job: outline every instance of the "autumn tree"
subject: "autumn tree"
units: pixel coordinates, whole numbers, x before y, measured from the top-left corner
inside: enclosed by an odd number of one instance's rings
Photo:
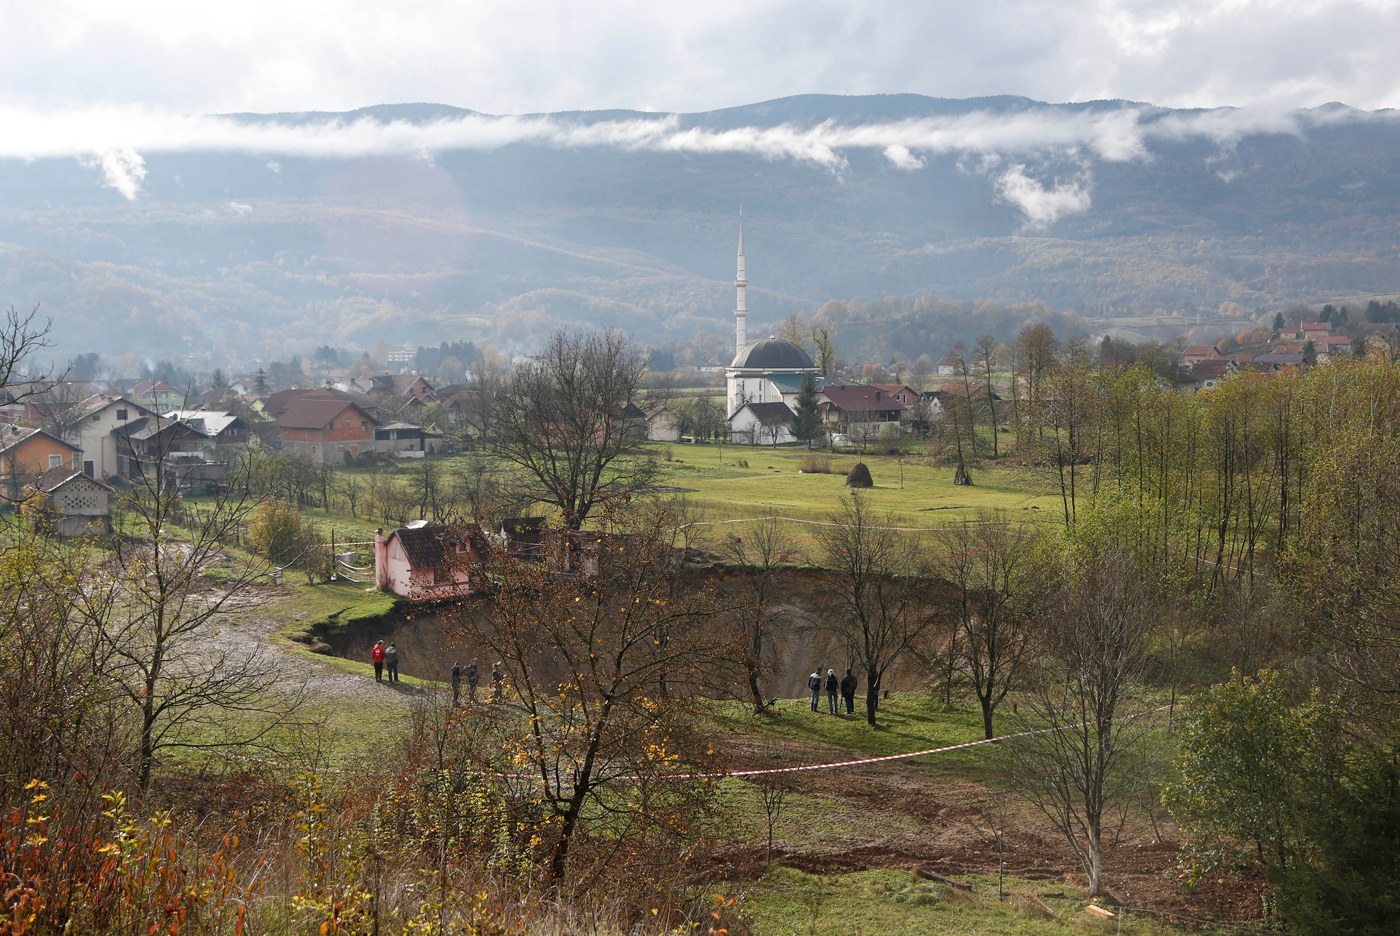
[[[623,850],[647,850],[672,856],[683,846],[710,788],[703,780],[675,781],[676,775],[713,770],[716,754],[698,733],[701,694],[732,680],[733,666],[744,651],[715,637],[728,606],[695,577],[677,573],[685,551],[676,547],[676,516],[667,509],[637,511],[611,500],[598,515],[598,531],[572,534],[569,542],[591,558],[583,575],[551,576],[544,565],[500,551],[492,555],[488,570],[497,587],[489,617],[462,612],[454,621],[469,645],[488,648],[506,671],[510,704],[519,706],[524,716],[505,740],[513,759],[527,775],[547,820],[539,831],[546,839],[550,878],[563,882],[577,849],[593,840],[604,841],[600,861]]]
[[[1234,673],[1232,678],[1195,696],[1184,708],[1177,722],[1181,754],[1177,761],[1180,777],[1165,788],[1165,801],[1191,837],[1207,847],[1239,842],[1252,851],[1261,865],[1294,866],[1305,848],[1308,800],[1321,788],[1335,738],[1335,711],[1316,698],[1290,706],[1285,685],[1277,674],[1265,671],[1253,678]]]

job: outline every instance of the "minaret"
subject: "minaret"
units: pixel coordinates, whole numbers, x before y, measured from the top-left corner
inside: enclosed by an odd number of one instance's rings
[[[736,320],[736,355],[742,352],[746,344],[746,319],[747,315],[746,294],[747,279],[746,281],[742,215],[741,210],[737,262],[737,275],[735,283],[737,292],[737,298],[736,309],[734,313]]]

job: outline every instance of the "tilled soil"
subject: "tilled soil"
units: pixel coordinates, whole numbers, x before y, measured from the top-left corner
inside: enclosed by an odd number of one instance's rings
[[[1041,815],[1015,797],[948,774],[936,766],[895,762],[782,775],[791,790],[819,803],[829,802],[834,810],[855,808],[859,823],[837,822],[826,828],[820,823],[820,805],[812,812],[812,836],[774,846],[774,862],[810,873],[843,873],[874,869],[911,869],[921,866],[942,876],[973,874],[995,876],[1003,859],[1005,875],[1041,883],[1038,892],[1056,895],[1066,883],[1082,887],[1086,881],[1070,848]],[[1108,891],[1123,905],[1198,920],[1235,921],[1258,919],[1261,912],[1260,891],[1266,885],[1262,875],[1238,877],[1225,873],[1213,874],[1188,891],[1179,882],[1177,827],[1160,815],[1156,820],[1160,841],[1146,820],[1130,822],[1103,860]],[[828,762],[840,755],[830,749],[785,744],[778,753],[748,744],[733,752],[736,769]],[[746,849],[720,857],[740,874],[760,872],[764,849]],[[1005,826],[1000,854],[995,828]]]

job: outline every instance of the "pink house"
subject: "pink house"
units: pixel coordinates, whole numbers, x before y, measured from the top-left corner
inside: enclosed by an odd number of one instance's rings
[[[480,569],[488,554],[486,542],[478,527],[465,524],[450,526],[420,522],[395,530],[386,537],[382,529],[375,533],[375,567],[376,583],[379,588],[414,601],[421,601],[472,595],[485,591],[485,578]]]

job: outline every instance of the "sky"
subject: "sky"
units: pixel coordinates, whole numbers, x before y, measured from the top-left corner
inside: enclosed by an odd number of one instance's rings
[[[194,115],[234,111],[345,110],[371,104],[430,101],[501,115],[604,107],[693,112],[809,92],[844,94],[912,92],[945,97],[1016,94],[1052,102],[1121,98],[1179,107],[1248,106],[1271,109],[1305,107],[1336,101],[1365,109],[1400,106],[1400,0],[1022,0],[843,0],[709,0],[705,3],[574,0],[473,0],[166,2],[74,0],[0,0],[0,26],[8,42],[0,64],[0,106],[12,113],[86,112],[119,104]]]

